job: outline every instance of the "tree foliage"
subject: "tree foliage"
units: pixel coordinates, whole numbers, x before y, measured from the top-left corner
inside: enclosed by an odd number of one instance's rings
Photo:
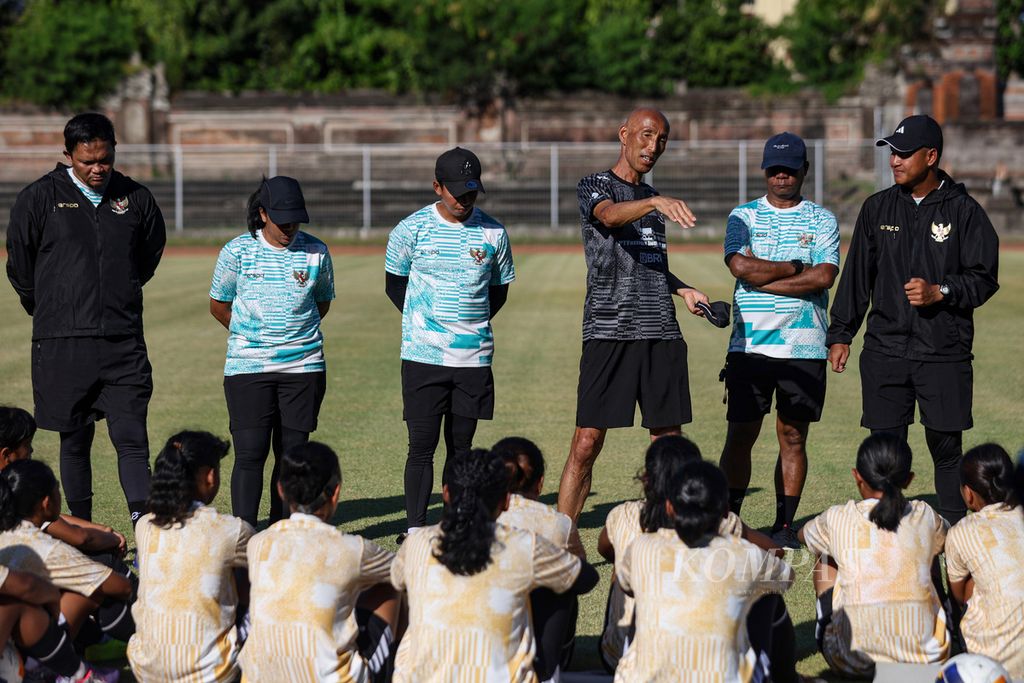
[[[1021,77],[1024,77],[1024,0],[999,0],[997,7],[998,32],[997,37],[997,58],[1000,77],[1007,80],[1012,72]]]
[[[86,0],[38,0],[29,4],[17,20],[7,27],[3,63],[3,89],[7,96],[48,106],[87,107],[95,103],[100,96],[113,89],[126,74],[130,58],[136,47],[136,36],[131,18],[118,3],[97,3]]]

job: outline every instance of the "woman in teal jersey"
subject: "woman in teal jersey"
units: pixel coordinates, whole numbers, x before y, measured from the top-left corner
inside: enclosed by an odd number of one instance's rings
[[[279,456],[293,447],[308,441],[309,433],[315,430],[326,383],[321,322],[335,296],[332,262],[326,244],[298,228],[309,220],[298,180],[278,176],[261,182],[259,189],[250,197],[247,209],[248,232],[232,240],[220,251],[210,291],[210,312],[229,332],[224,384],[236,457],[231,479],[232,512],[255,527],[263,488],[263,469],[272,444],[276,455],[271,484],[270,523],[282,518],[282,505],[276,490]]]

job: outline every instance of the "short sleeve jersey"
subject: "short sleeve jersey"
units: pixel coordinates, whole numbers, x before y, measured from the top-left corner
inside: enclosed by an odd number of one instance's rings
[[[301,231],[296,234],[291,244],[284,248],[273,247],[258,230],[256,240],[248,233],[235,238],[223,247],[217,260],[210,291],[211,299],[232,303],[225,376],[259,373],[290,373],[323,372],[325,368],[318,304],[335,299],[333,264],[326,245],[318,239]]]
[[[607,662],[614,664],[622,657],[628,635],[633,628],[634,599],[624,593],[617,582],[612,582],[606,614],[606,623],[601,639],[601,649]],[[644,503],[643,499],[621,503],[610,511],[606,519],[605,528],[610,542],[615,552],[616,564],[624,557],[626,551],[635,539],[644,534],[640,524],[640,516]],[[730,511],[719,526],[719,534],[723,536],[741,538],[743,533],[743,524],[739,517]]]
[[[734,323],[729,348],[730,352],[751,353],[786,359],[825,359],[827,355],[825,340],[828,324],[827,314],[828,290],[797,297],[779,295],[761,291],[738,279],[734,291]],[[742,253],[761,259],[780,262],[798,260],[810,265],[829,264],[838,267],[840,242],[837,221],[832,213],[811,201],[804,200],[794,207],[783,210],[772,206],[764,196],[734,209],[728,219],[724,249],[726,255]]]
[[[793,569],[784,561],[741,539],[730,536],[716,536],[706,547],[688,548],[672,529],[662,529],[654,533],[643,534],[631,543],[620,562],[616,557],[616,577],[619,584],[635,596],[635,639],[617,667],[614,681],[652,681],[663,682],[700,679],[748,682],[753,678],[756,658],[747,638],[746,617],[752,604],[765,594],[785,592],[795,579]]]
[[[657,212],[651,212],[631,224],[615,229],[606,228],[594,216],[594,208],[603,201],[622,202],[649,198],[659,194],[647,183],[633,184],[623,180],[609,170],[585,177],[579,181],[577,189],[582,227],[582,236],[587,267],[587,288],[583,318],[583,341],[595,339],[613,340],[678,339],[682,337],[675,315],[675,309],[668,281],[668,255],[664,218]]]
[[[966,517],[950,529],[946,540],[945,553],[947,573],[950,581],[960,581],[970,576],[974,582],[974,590],[961,623],[961,629],[968,651],[987,656],[1003,664],[1014,680],[1024,680],[1024,567],[1021,562],[1024,552],[1024,517],[1020,507],[1007,507],[1001,504],[992,504]]]
[[[113,570],[91,559],[72,546],[50,536],[30,522],[23,520],[13,529],[0,533],[0,565],[15,570],[34,574],[49,581],[62,590],[75,592],[89,597],[105,582]]]
[[[948,524],[924,501],[910,501],[896,531],[883,530],[868,518],[878,500],[867,499],[830,507],[803,527],[806,545],[812,553],[828,557],[838,565],[838,575],[832,598],[833,617],[823,636],[823,654],[832,668],[852,676],[870,675],[876,661],[927,664],[940,663],[948,657],[950,645],[944,613],[931,579],[932,560],[943,550]]]
[[[498,521],[504,525],[530,531],[543,537],[560,548],[568,548],[573,526],[571,518],[538,501],[531,500],[518,494],[511,494],[509,501],[509,508],[500,514]]]
[[[138,598],[131,608],[137,630],[129,642],[127,654],[134,674],[139,680],[175,683],[226,683],[234,680],[238,672],[237,659],[240,646],[235,626],[238,597],[233,570],[247,567],[246,546],[253,533],[252,527],[236,517],[219,513],[213,507],[198,505],[184,523],[162,528],[151,523],[152,514],[143,516],[136,527],[140,584]]]
[[[404,218],[390,233],[386,251],[385,268],[388,273],[409,278],[403,311],[401,356],[403,360],[450,367],[491,366],[494,348],[490,317],[489,287],[510,284],[516,278],[509,239],[503,226],[477,207],[463,223],[453,223],[445,220],[439,213],[434,203]]]
[[[368,587],[387,582],[394,555],[362,537],[345,533],[311,515],[295,513],[251,538],[248,548],[249,576],[251,584],[251,629],[241,653],[240,663],[248,681],[284,681],[315,680],[325,683],[342,683],[367,680],[369,673],[367,664],[358,653],[356,641],[359,632],[354,610],[359,594]]]
[[[543,587],[561,593],[569,589],[580,573],[581,560],[534,533],[497,523],[495,527],[496,540],[492,547],[492,562],[483,570],[470,576],[454,575],[433,556],[440,533],[439,526],[427,527],[409,535],[400,548],[392,568],[391,579],[397,590],[407,590],[409,608],[409,627],[398,649],[394,677],[395,683],[534,683],[538,680],[532,666],[536,652],[529,608],[529,594],[533,589]]]

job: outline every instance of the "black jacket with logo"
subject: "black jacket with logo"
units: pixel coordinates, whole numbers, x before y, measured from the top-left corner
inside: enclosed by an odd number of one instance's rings
[[[57,168],[22,190],[13,205],[7,230],[8,276],[26,311],[33,316],[33,339],[87,336],[110,336],[142,333],[143,285],[152,277],[161,257],[166,239],[163,217],[150,191],[123,174],[113,170],[101,203],[95,208],[68,176],[67,166],[58,163]]]
[[[974,335],[973,312],[997,291],[998,237],[984,210],[961,185],[939,170],[942,185],[917,204],[909,192],[896,185],[870,196],[864,203],[859,214],[846,262],[835,296],[826,344],[850,344],[867,314],[864,348],[892,356],[924,361],[953,361],[970,359]],[[947,284],[952,292],[940,302],[926,307],[911,307],[903,285],[914,277],[923,279],[929,284]]]

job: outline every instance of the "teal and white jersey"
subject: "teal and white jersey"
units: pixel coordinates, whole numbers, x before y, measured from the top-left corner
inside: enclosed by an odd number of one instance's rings
[[[477,207],[463,223],[451,223],[441,217],[433,203],[403,219],[391,232],[387,246],[385,267],[387,272],[409,278],[403,311],[401,359],[450,367],[476,367],[491,365],[494,345],[490,321],[489,287],[511,283],[515,277],[510,244],[504,227]]]
[[[323,339],[317,303],[333,300],[335,296],[333,266],[327,247],[322,241],[300,230],[287,248],[273,247],[265,239],[259,230],[255,239],[248,233],[231,240],[220,252],[212,279],[210,297],[216,301],[233,302],[225,368],[225,376],[259,373],[299,373],[324,371]]]
[[[760,291],[738,279],[734,291],[734,324],[728,351],[760,354],[776,358],[801,359],[826,359],[825,337],[828,325],[827,314],[828,290],[797,297],[778,295]],[[839,235],[837,221],[830,211],[808,200],[788,209],[777,209],[763,197],[733,209],[728,219],[725,241],[725,255],[741,253],[762,259],[780,262],[798,259],[809,265],[829,264],[839,266]]]

